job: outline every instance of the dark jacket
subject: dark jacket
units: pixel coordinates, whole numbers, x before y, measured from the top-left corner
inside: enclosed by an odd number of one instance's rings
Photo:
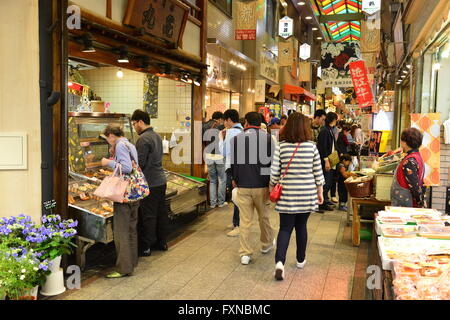
[[[270,134],[262,130],[253,127],[246,129],[231,140],[231,172],[232,178],[236,183],[238,188],[264,188],[269,186],[271,161],[275,150],[275,144]]]
[[[140,134],[136,144],[136,147],[138,154],[139,163],[144,175],[145,176],[150,187],[158,187],[166,184],[167,180],[162,166],[163,150],[162,142],[161,138],[152,128],[148,128]]]
[[[340,155],[349,153],[350,150],[349,145],[348,139],[344,132],[343,131],[339,133],[338,138],[336,144],[336,148],[339,154]]]
[[[332,152],[334,143],[335,147],[337,151],[335,137],[331,127],[327,126],[323,126],[318,136],[318,139],[317,146],[320,156],[323,169],[325,166],[324,162],[325,164],[324,158],[328,157]]]
[[[212,119],[202,124],[202,139],[204,147],[206,147],[210,144],[215,143],[217,147],[218,146],[219,140],[219,135],[220,131],[224,129],[224,125],[220,125],[214,120]],[[215,147],[210,153],[214,154],[218,153]]]

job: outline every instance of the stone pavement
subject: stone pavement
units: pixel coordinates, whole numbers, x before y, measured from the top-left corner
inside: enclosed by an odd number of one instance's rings
[[[354,248],[351,243],[351,228],[346,226],[346,216],[344,212],[334,211],[323,214],[313,213],[310,217],[308,224],[307,264],[304,269],[296,269],[295,264],[295,233],[293,232],[285,267],[285,281],[276,281],[273,276],[274,268],[274,250],[267,254],[260,253],[259,230],[256,215],[252,230],[255,252],[249,265],[241,265],[238,253],[240,237],[232,238],[225,236],[232,219],[232,206],[231,206],[213,210],[197,219],[186,228],[186,236],[175,240],[167,252],[152,252],[152,256],[140,259],[139,264],[133,276],[117,279],[107,279],[103,277],[109,270],[103,270],[101,275],[82,283],[82,289],[68,291],[55,299],[80,300],[104,300],[161,299],[204,300],[213,299],[228,300],[239,299],[246,300],[285,299],[292,300],[303,299],[346,300],[352,298],[352,289],[357,262],[358,248]],[[271,204],[271,221],[278,232],[279,219]]]

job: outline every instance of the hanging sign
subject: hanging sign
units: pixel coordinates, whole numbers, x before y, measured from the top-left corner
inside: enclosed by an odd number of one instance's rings
[[[157,1],[139,0],[132,1],[128,1],[126,13],[122,24],[144,30],[144,32],[150,35],[164,40],[173,44],[177,47],[183,36],[187,20],[188,19],[189,7],[180,1],[174,0]]]
[[[362,3],[362,10],[370,15],[371,15],[381,10],[381,0],[363,0]]]
[[[373,98],[369,82],[367,75],[367,71],[363,60],[358,60],[360,61],[355,61],[350,63],[350,72],[357,97],[358,103],[360,108],[368,107],[373,105]]]
[[[278,83],[278,63],[276,59],[277,58],[272,57],[271,53],[270,53],[266,51],[262,51],[260,55],[260,75],[276,83]]]
[[[235,40],[256,40],[256,23],[257,25],[256,9],[257,1],[252,1],[248,2],[236,1],[238,15],[235,19]]]
[[[321,75],[325,87],[336,87],[345,88],[353,86],[351,76],[349,70],[349,64],[353,61],[361,60],[361,52],[359,42],[353,41],[347,41],[349,42],[337,43],[330,43],[324,42],[321,46]]]
[[[293,45],[292,41],[279,41],[278,44],[279,64],[280,67],[289,66],[291,66],[293,61]]]
[[[291,37],[293,44],[293,59],[291,69],[291,75],[294,79],[298,79],[299,73],[299,65],[298,67],[299,60],[298,55],[299,48],[299,44],[297,39],[293,37],[292,39]]]
[[[309,44],[305,43],[300,46],[300,53],[299,57],[304,60],[306,60],[310,58],[311,56],[311,46]]]
[[[255,83],[255,102],[265,102],[265,93],[266,81],[264,80],[256,80]]]
[[[286,16],[279,20],[279,36],[285,39],[286,39],[293,35],[293,19],[292,19],[287,16]]]

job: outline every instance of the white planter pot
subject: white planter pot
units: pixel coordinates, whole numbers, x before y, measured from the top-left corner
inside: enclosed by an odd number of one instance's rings
[[[51,261],[51,267],[48,268],[52,273],[48,275],[46,279],[46,283],[44,285],[41,290],[41,294],[45,296],[51,296],[58,295],[64,292],[66,289],[64,285],[64,274],[62,268],[60,268],[61,256],[59,256]]]
[[[52,273],[55,272],[56,272],[60,269],[60,265],[62,256],[59,256],[49,262],[51,262],[51,267],[50,265],[49,269]]]

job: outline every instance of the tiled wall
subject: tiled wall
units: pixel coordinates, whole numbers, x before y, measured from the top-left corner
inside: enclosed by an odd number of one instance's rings
[[[242,41],[238,40],[235,40],[233,20],[231,19],[217,8],[216,6],[208,1],[207,16],[208,29],[207,36],[209,38],[215,38],[236,50],[242,51]],[[238,13],[236,11],[236,5],[233,5],[233,17],[236,17]]]
[[[111,103],[110,108],[111,112],[132,114],[134,110],[143,108],[143,98],[144,74],[139,72],[123,69],[122,70],[124,74],[123,78],[119,78],[115,75],[120,68],[112,67],[105,67],[89,70],[85,70],[80,72],[90,87],[94,91],[96,95],[102,98],[102,101]]]
[[[450,161],[450,144],[444,144],[444,130],[442,125],[441,128],[441,155],[440,159],[441,163],[440,164],[441,170],[440,172],[441,182],[439,187],[432,187],[432,208],[436,209],[442,212],[445,212],[446,187],[449,183],[448,177],[449,173]]]

